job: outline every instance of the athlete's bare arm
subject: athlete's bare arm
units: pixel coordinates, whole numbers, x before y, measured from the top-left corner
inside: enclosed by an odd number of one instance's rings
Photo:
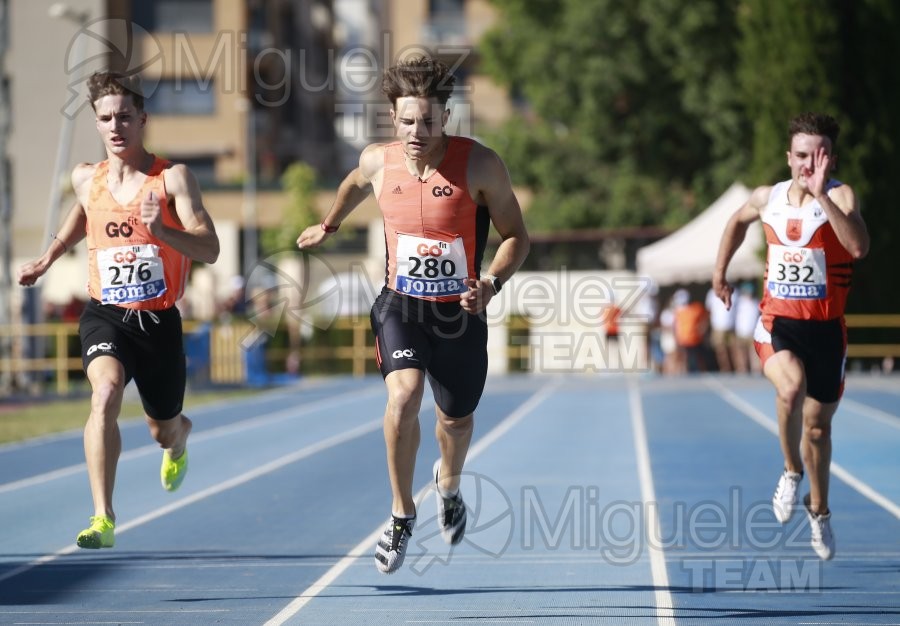
[[[309,226],[299,235],[296,242],[299,249],[305,249],[317,247],[330,235],[321,225],[326,225],[332,228],[337,228],[364,199],[370,194],[378,183],[383,170],[384,154],[384,147],[380,144],[371,144],[364,149],[360,156],[359,165],[347,175],[339,185],[334,203],[321,224]]]
[[[726,226],[721,239],[712,280],[712,286],[718,296],[729,310],[732,303],[731,299],[733,288],[727,281],[727,269],[733,256],[744,240],[748,229],[752,223],[760,218],[761,212],[768,202],[771,191],[771,186],[763,186],[755,189],[745,203],[732,216]]]
[[[18,281],[21,286],[33,286],[39,278],[46,273],[55,261],[86,237],[86,217],[81,191],[87,186],[93,175],[94,165],[86,163],[81,163],[74,168],[71,177],[72,184],[76,194],[76,200],[60,226],[58,231],[42,256],[22,265],[18,272]]]
[[[477,204],[487,206],[491,220],[502,240],[486,273],[497,277],[505,283],[523,263],[530,249],[530,242],[519,203],[513,191],[507,168],[496,153],[477,143],[473,148],[468,164],[467,181],[472,198]],[[483,310],[494,291],[488,281],[470,281],[470,290],[461,297],[461,307],[471,313]]]
[[[203,205],[199,184],[190,170],[184,164],[175,164],[164,170],[164,179],[169,202],[173,204],[184,231],[163,225],[159,200],[152,191],[141,202],[141,219],[153,236],[190,258],[207,263],[214,263],[218,257],[220,249],[219,240],[212,220]]]
[[[826,191],[826,187],[831,169],[832,157],[821,146],[814,156],[814,166],[812,171],[806,170],[808,188],[825,212],[838,240],[854,259],[861,259],[868,253],[870,238],[865,224],[860,213],[857,199],[851,187],[845,183]]]

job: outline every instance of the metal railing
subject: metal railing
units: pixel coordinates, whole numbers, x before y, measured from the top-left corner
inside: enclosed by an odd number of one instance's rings
[[[48,381],[52,379],[57,394],[69,394],[73,373],[80,374],[82,367],[80,355],[72,348],[78,336],[78,324],[74,322],[60,322],[29,325],[0,325],[0,341],[11,347],[10,354],[0,357],[0,375],[11,377],[41,373]],[[254,331],[254,326],[246,320],[210,325],[187,321],[184,324],[186,343],[194,332],[209,332],[208,376],[211,383],[240,384],[247,378],[245,350],[241,342]],[[341,345],[304,345],[300,347],[301,360],[308,363],[337,362],[355,376],[362,376],[372,369],[375,358],[374,342],[367,318],[338,318],[329,330],[349,332],[349,339]],[[900,314],[852,314],[845,317],[849,329],[900,329]],[[900,343],[849,343],[848,358],[869,358],[900,357]],[[508,359],[527,369],[530,353],[530,347],[520,337],[507,347]],[[25,341],[42,344],[42,351],[50,356],[26,356]],[[527,332],[527,320],[514,319],[509,322],[509,329]],[[286,350],[277,348],[272,351],[277,358]]]

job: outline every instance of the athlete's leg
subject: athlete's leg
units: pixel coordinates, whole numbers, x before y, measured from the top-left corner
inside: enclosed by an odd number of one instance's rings
[[[413,495],[413,479],[416,455],[421,437],[419,419],[419,412],[424,391],[424,371],[412,368],[404,368],[389,373],[385,378],[388,396],[383,425],[389,476],[393,496],[392,513],[399,516],[411,516],[416,513]]]
[[[460,418],[450,417],[438,407],[436,407],[437,418],[435,432],[441,454],[440,477],[440,488],[450,492],[456,492],[459,488],[460,478],[472,436],[474,423],[474,414],[472,413]]]
[[[830,466],[832,449],[831,436],[831,426],[833,417],[840,402],[826,403],[821,403],[811,398],[807,397],[803,405],[803,426],[802,457],[807,468],[810,484],[810,508],[814,513],[825,514],[829,511],[828,501]]]
[[[776,412],[778,420],[780,445],[785,461],[785,468],[791,472],[802,473],[803,467],[800,449],[803,425],[802,412],[806,390],[805,370],[801,361],[789,350],[781,350],[766,359],[763,371],[764,375],[771,381],[776,390]]]
[[[168,451],[170,456],[173,460],[180,458],[184,452],[188,436],[192,428],[192,422],[182,412],[172,418],[159,420],[146,415],[145,416],[151,435],[160,445],[164,449]]]
[[[86,369],[86,373],[92,388],[91,411],[84,430],[84,446],[86,462],[93,501],[96,516],[105,516],[113,520],[115,519],[112,500],[117,464],[121,451],[121,436],[117,421],[121,408],[125,382],[125,371],[120,361],[110,356],[100,356],[92,360]]]

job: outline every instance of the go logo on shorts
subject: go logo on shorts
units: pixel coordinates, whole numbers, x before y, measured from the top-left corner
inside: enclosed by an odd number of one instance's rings
[[[415,351],[411,349],[398,349],[393,352],[391,356],[395,359],[406,358],[415,358]]]
[[[86,353],[87,357],[91,355],[98,350],[106,352],[110,352],[115,351],[116,347],[114,343],[110,342],[103,342],[101,343],[95,344],[89,347]]]

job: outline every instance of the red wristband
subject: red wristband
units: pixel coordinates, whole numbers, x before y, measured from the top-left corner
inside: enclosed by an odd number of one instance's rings
[[[338,231],[339,227],[340,226],[329,226],[324,223],[326,222],[322,222],[321,225],[322,230],[327,233],[333,233]]]

